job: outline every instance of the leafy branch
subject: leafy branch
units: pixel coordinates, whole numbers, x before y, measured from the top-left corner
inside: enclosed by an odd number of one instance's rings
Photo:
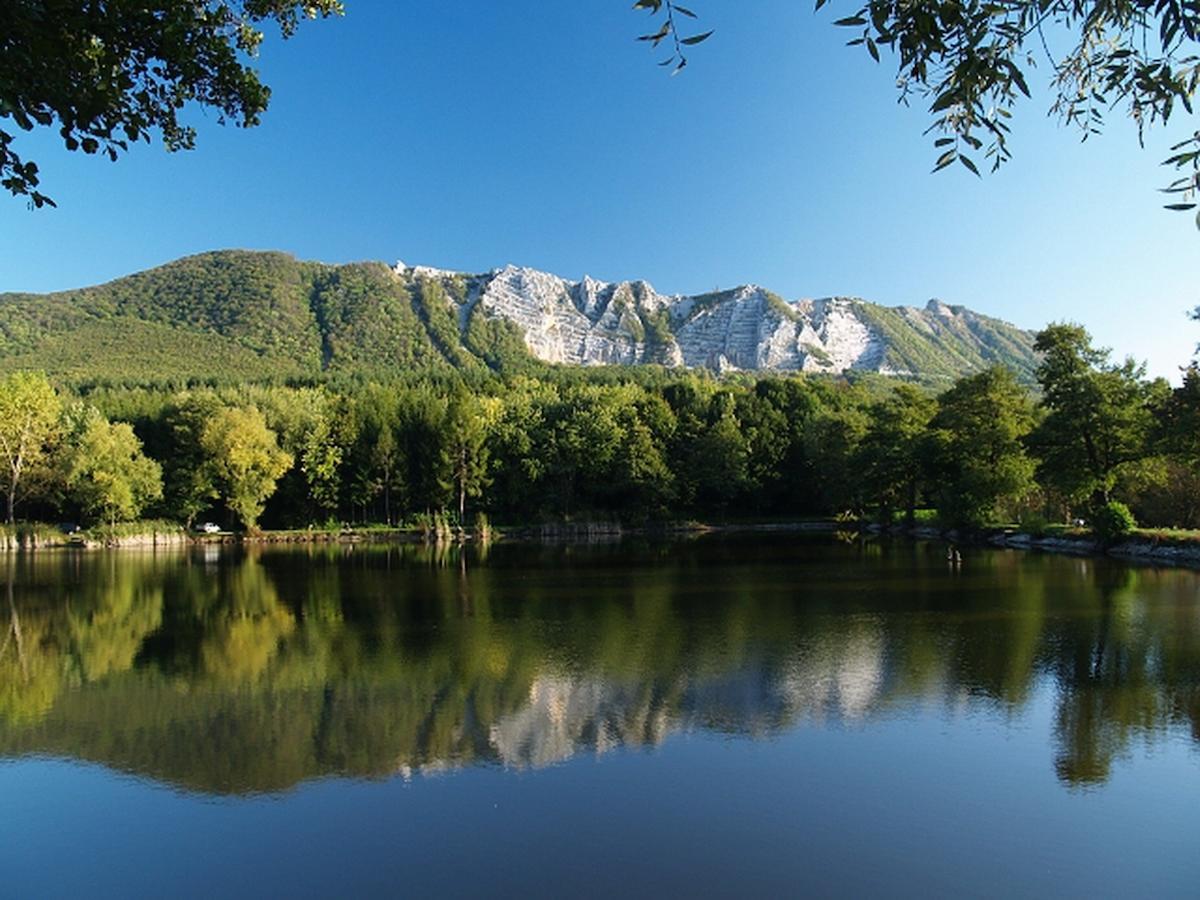
[[[1194,52],[1200,25],[1200,4],[1193,0],[976,0],[914,3],[909,0],[871,0],[854,14],[833,24],[862,30],[849,44],[862,45],[877,63],[880,47],[890,48],[897,55],[902,102],[914,93],[927,99],[934,119],[929,131],[938,132],[935,172],[957,161],[978,176],[978,168],[968,153],[982,151],[993,172],[1010,159],[1009,124],[1017,101],[1031,96],[1025,73],[1036,67],[1035,50],[1042,50],[1053,68],[1051,114],[1082,131],[1082,140],[1101,132],[1106,111],[1122,106],[1137,126],[1141,142],[1147,125],[1166,124],[1178,106],[1190,114],[1200,77],[1200,59]],[[1176,145],[1164,165],[1191,170],[1163,190],[1181,196],[1167,209],[1192,210],[1200,180],[1200,135]],[[1046,30],[1056,35],[1071,35],[1074,47],[1057,62],[1049,52]],[[818,10],[827,0],[816,0]]]
[[[847,45],[862,47],[877,64],[886,49],[897,59],[897,86],[902,104],[918,96],[928,103],[938,172],[957,162],[977,176],[984,164],[994,172],[1011,159],[1011,123],[1017,102],[1032,97],[1027,76],[1042,55],[1052,68],[1050,114],[1081,131],[1083,141],[1102,130],[1106,113],[1120,107],[1136,124],[1140,143],[1148,126],[1167,124],[1180,108],[1191,116],[1200,80],[1200,0],[868,0],[852,14],[835,20],[834,25],[857,32]],[[1180,175],[1162,190],[1172,196],[1168,210],[1193,210],[1200,200],[1200,130],[1175,146],[1164,163]],[[676,73],[686,64],[681,47],[704,40],[709,34],[679,40],[674,14],[696,15],[667,0],[639,0],[634,6],[665,18],[659,31],[639,37],[655,45],[673,37],[676,53],[662,65],[676,64]],[[1070,38],[1071,50],[1057,60],[1051,52],[1047,32],[1056,40]],[[814,0],[818,11],[830,0]]]
[[[655,48],[669,38],[673,45],[674,51],[670,57],[658,63],[664,67],[674,65],[671,75],[678,74],[688,64],[683,48],[698,45],[714,34],[712,30],[685,37],[681,37],[677,27],[676,15],[696,19],[697,15],[693,11],[670,0],[636,0],[633,9],[645,9],[653,16],[663,15],[661,27],[656,31],[639,36],[636,40],[648,42]]]
[[[249,64],[263,41],[262,23],[274,22],[285,39],[293,34],[301,20],[338,15],[343,11],[340,0],[162,0],[156,3],[80,3],[75,0],[43,0],[0,4],[0,120],[11,120],[20,131],[56,126],[67,150],[104,155],[114,161],[130,144],[159,134],[167,150],[191,149],[195,145],[196,129],[179,121],[179,111],[193,102],[216,110],[218,121],[250,128],[258,123],[270,100],[270,91]],[[38,165],[19,156],[13,148],[15,134],[0,128],[0,188],[27,198],[31,207],[55,206],[53,200],[41,191]]]

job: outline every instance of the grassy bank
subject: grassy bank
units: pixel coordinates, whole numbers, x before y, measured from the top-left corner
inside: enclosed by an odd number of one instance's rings
[[[34,549],[44,547],[94,546],[132,546],[180,544],[189,541],[189,535],[180,524],[164,520],[143,520],[82,528],[33,522],[22,522],[0,525],[0,547],[7,549]]]

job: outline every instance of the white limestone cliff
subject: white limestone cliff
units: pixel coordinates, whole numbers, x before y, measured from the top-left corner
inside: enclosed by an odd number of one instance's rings
[[[394,270],[401,279],[468,279],[467,295],[459,301],[458,317],[463,330],[475,312],[517,324],[532,355],[546,362],[582,365],[628,365],[655,363],[671,367],[701,367],[717,371],[760,370],[838,373],[858,369],[890,374],[913,374],[912,370],[890,352],[892,345],[868,311],[884,309],[849,297],[787,302],[755,284],[699,296],[662,295],[645,281],[604,282],[585,275],[579,282],[534,269],[509,265],[482,275],[470,276],[398,262]],[[972,330],[978,322],[995,321],[933,299],[925,308],[904,307],[888,310],[921,340],[966,342],[969,352],[987,359],[987,340],[975,337]]]

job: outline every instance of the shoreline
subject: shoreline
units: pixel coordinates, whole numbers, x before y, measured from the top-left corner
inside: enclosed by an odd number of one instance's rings
[[[907,526],[839,522],[831,518],[789,521],[707,522],[685,521],[626,525],[613,521],[532,524],[496,528],[482,543],[516,541],[555,543],[613,541],[623,537],[755,533],[851,533],[976,546],[1038,551],[1079,556],[1107,556],[1118,560],[1200,569],[1200,539],[1170,538],[1136,535],[1108,545],[1091,536],[1039,536],[1013,528],[995,527],[972,532],[926,525]],[[0,535],[0,552],[21,552],[48,549],[142,549],[283,544],[480,544],[480,536],[470,530],[439,539],[417,528],[264,531],[253,535],[225,532],[213,535],[187,533],[182,529],[165,529],[111,536],[60,533],[43,526],[18,527],[16,532]]]
[[[942,530],[932,526],[885,526],[874,524],[864,528],[868,533],[924,540],[935,540],[967,546],[985,546],[1022,550],[1034,550],[1068,555],[1098,557],[1105,556],[1128,562],[1146,562],[1186,568],[1200,568],[1200,540],[1174,539],[1163,540],[1145,536],[1132,536],[1107,545],[1095,537],[1040,536],[1010,528],[991,528],[973,533],[954,529]]]

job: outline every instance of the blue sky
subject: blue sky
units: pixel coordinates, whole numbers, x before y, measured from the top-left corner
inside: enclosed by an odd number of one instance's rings
[[[922,304],[934,296],[1030,327],[1065,319],[1083,322],[1103,345],[1148,361],[1151,372],[1175,379],[1200,339],[1200,326],[1185,317],[1200,301],[1200,234],[1187,216],[1161,210],[1165,147],[1197,126],[1186,118],[1139,149],[1133,128],[1115,111],[1106,134],[1085,144],[1046,117],[1046,94],[1020,108],[1012,164],[980,181],[961,169],[930,176],[933,153],[924,109],[897,106],[891,64],[875,65],[830,24],[841,11],[814,13],[808,0],[693,0],[713,38],[693,50],[686,72],[669,78],[635,37],[647,22],[623,0],[574,0],[570,3],[480,0],[450,4],[348,0],[344,19],[305,24],[290,42],[269,41],[259,64],[275,96],[260,128],[220,128],[212,115],[196,114],[200,145],[191,153],[167,154],[157,145],[140,145],[116,164],[63,151],[52,134],[21,135],[15,148],[37,161],[58,209],[29,212],[20,201],[0,199],[0,290],[57,290],[99,282],[187,254],[222,247],[278,249],[329,262],[378,258],[481,271],[510,262],[547,269],[567,277],[646,278],[665,292],[695,292],[755,281],[789,298],[853,295],[888,304]]]

